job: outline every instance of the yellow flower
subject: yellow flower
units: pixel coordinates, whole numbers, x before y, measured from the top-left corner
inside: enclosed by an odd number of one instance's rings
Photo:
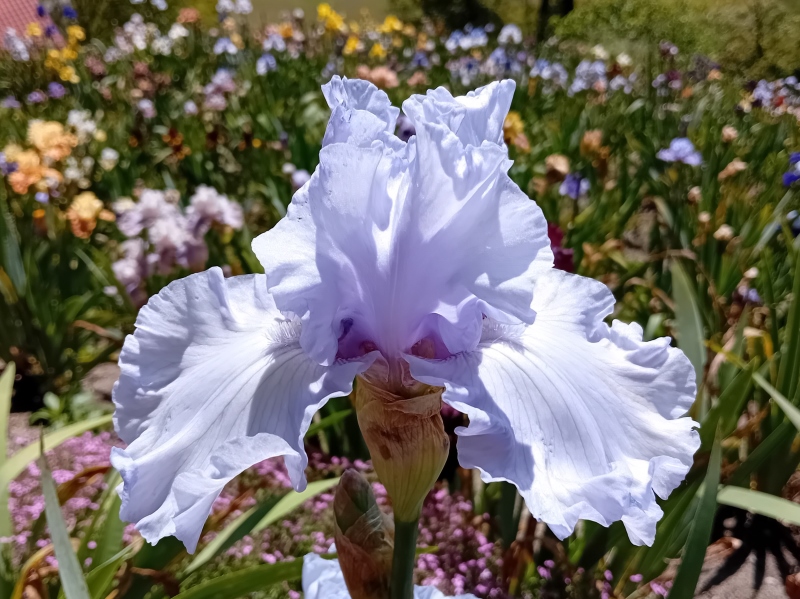
[[[88,191],[80,194],[74,198],[67,212],[67,217],[70,223],[73,234],[77,237],[85,239],[89,237],[96,226],[97,218],[103,210],[103,203],[96,196],[93,192]]]
[[[530,151],[530,144],[527,137],[524,132],[524,123],[519,113],[515,111],[510,111],[506,117],[503,127],[504,139],[507,144],[512,145],[523,151]]]
[[[240,34],[238,33],[233,33],[230,37],[231,42],[240,50],[244,48],[244,45],[243,40]]]
[[[6,158],[8,162],[19,162],[19,157],[23,152],[22,147],[16,144],[8,144],[2,151]]]
[[[328,31],[345,31],[345,25],[343,17],[338,13],[327,3],[322,3],[317,6],[318,19],[324,23],[325,27]]]
[[[54,161],[58,161],[63,159],[70,155],[72,149],[77,145],[78,141],[75,135],[65,132],[63,125],[53,121],[46,122],[38,120],[34,120],[29,123],[28,132],[28,140],[39,152],[42,156]]]
[[[77,74],[74,67],[68,65],[60,68],[59,71],[59,76],[61,80],[71,82],[77,82],[75,81]]]
[[[370,50],[369,55],[370,57],[375,58],[381,59],[385,58],[387,53],[383,46],[379,43],[375,43]]]
[[[66,30],[68,36],[71,42],[73,40],[81,41],[85,40],[85,32],[81,26],[75,25],[69,25]]]
[[[38,37],[42,35],[42,29],[40,25],[35,22],[30,22],[26,28],[26,32],[27,36],[32,37]]]
[[[350,35],[347,40],[343,49],[343,55],[347,56],[351,55],[358,51],[360,46],[360,41],[358,37],[354,35]]]
[[[359,24],[355,21],[351,21],[348,25],[350,33],[356,34],[360,33],[361,28]]]
[[[69,46],[62,49],[61,56],[62,60],[67,61],[71,61],[76,59],[78,54],[74,46]]]
[[[106,141],[107,139],[107,135],[105,131],[101,129],[97,129],[94,134],[94,139],[99,142],[102,143]]]
[[[394,32],[402,31],[403,27],[403,23],[400,19],[393,15],[388,15],[385,19],[383,23],[378,27],[378,32],[386,34]]]

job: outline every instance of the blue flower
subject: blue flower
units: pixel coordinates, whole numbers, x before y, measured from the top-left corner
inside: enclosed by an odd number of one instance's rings
[[[670,143],[669,148],[660,150],[656,155],[660,160],[668,162],[678,162],[693,166],[698,166],[702,164],[702,156],[695,148],[691,141],[687,138],[675,138]]]
[[[425,52],[421,51],[417,51],[412,58],[411,62],[413,66],[422,68],[426,69],[430,67],[430,62]]]
[[[62,13],[63,17],[67,19],[77,19],[78,16],[76,11],[73,7],[69,6],[65,6]]]
[[[37,16],[42,17],[46,16],[47,12],[44,6],[38,4],[37,9]]]
[[[222,37],[217,40],[214,46],[213,50],[214,54],[219,55],[225,53],[229,54],[234,55],[238,52],[237,46],[227,37]]]
[[[35,194],[35,200],[40,203],[45,204],[49,203],[49,196],[48,192],[40,191]]]
[[[795,165],[799,163],[800,163],[800,152],[794,152],[790,154],[789,159],[789,164],[791,165]]]
[[[797,169],[794,169],[783,174],[783,185],[788,188],[798,181],[800,181],[800,172],[797,172]]]
[[[590,186],[588,179],[581,177],[579,174],[569,173],[562,183],[559,189],[559,193],[563,196],[567,196],[575,200],[576,200],[588,193]]]
[[[45,35],[49,38],[51,38],[55,36],[58,31],[57,27],[56,26],[51,24],[51,25],[46,26],[45,31]]]
[[[272,54],[268,53],[264,53],[257,61],[256,66],[256,71],[258,75],[264,75],[269,72],[277,69],[277,62],[275,58]]]

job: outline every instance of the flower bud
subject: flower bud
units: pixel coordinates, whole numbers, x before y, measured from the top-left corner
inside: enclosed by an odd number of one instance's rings
[[[354,470],[347,470],[343,475],[336,490],[334,498],[335,532],[336,545],[341,568],[352,599],[384,599],[389,596],[389,586],[391,577],[393,553],[393,536],[394,528],[391,519],[380,510],[368,481],[360,474]]]
[[[442,388],[424,387],[420,395],[404,398],[360,377],[355,394],[355,403],[360,428],[370,452],[373,465],[378,476],[391,498],[396,521],[413,522],[419,517],[423,500],[436,481],[447,459],[449,450],[449,439],[444,429],[440,413]]]

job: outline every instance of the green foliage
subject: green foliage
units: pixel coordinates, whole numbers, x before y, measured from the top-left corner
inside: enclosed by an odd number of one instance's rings
[[[685,55],[704,54],[721,63],[725,68],[753,78],[776,77],[789,74],[800,66],[800,49],[796,43],[796,32],[800,26],[800,10],[789,2],[770,0],[744,0],[736,2],[718,2],[710,0],[589,0],[579,4],[573,12],[558,22],[555,28],[556,35],[581,42],[600,43],[617,52],[633,48],[636,53],[660,40],[672,41]]]
[[[557,36],[589,43],[601,43],[618,52],[623,50],[632,41],[641,52],[662,40],[669,40],[688,54],[696,52],[708,54],[714,50],[716,41],[709,33],[709,25],[703,11],[698,10],[694,0],[675,0],[667,2],[660,0],[591,0],[579,4],[576,9],[556,25],[555,32]]]

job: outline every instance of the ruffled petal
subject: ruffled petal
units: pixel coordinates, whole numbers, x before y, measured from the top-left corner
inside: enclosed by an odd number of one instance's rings
[[[321,150],[319,167],[306,186],[296,194],[284,220],[254,241],[253,249],[264,266],[269,287],[279,309],[297,314],[303,320],[302,347],[318,362],[329,365],[338,356],[358,355],[359,348],[376,346],[388,357],[398,356],[423,338],[434,337],[441,355],[472,349],[478,343],[484,313],[503,322],[533,322],[534,313],[530,307],[534,279],[552,265],[553,257],[542,212],[506,175],[511,162],[486,120],[498,120],[490,115],[508,109],[503,94],[513,92],[513,84],[488,86],[465,103],[486,106],[481,119],[466,108],[456,132],[443,122],[421,122],[415,137],[400,147],[378,135],[373,143],[332,143]],[[476,146],[461,139],[480,140]]]
[[[213,503],[226,483],[240,472],[263,459],[283,455],[296,490],[305,488],[304,468],[308,464],[302,441],[314,412],[332,396],[350,393],[354,376],[369,367],[372,357],[322,367],[305,356],[297,341],[299,322],[285,318],[275,307],[261,274],[224,279],[219,267],[174,282],[150,300],[138,315],[136,334],[128,336],[120,356],[121,376],[114,390],[115,428],[128,447],[113,450],[111,461],[123,477],[121,518],[133,522],[149,543],[173,534],[193,552]]]
[[[332,78],[330,82],[322,86],[323,94],[332,112],[323,140],[323,147],[335,143],[350,143],[355,145],[368,147],[374,140],[386,138],[394,133],[399,110],[392,106],[387,94],[371,83],[363,80],[342,78],[337,75]],[[402,144],[398,138],[398,144]]]
[[[413,95],[403,103],[403,112],[410,118],[417,129],[427,124],[442,124],[458,136],[459,140],[465,145],[480,146],[484,141],[503,146],[503,127],[506,116],[510,108],[516,84],[513,80],[503,80],[494,82],[470,92],[466,96],[454,97],[444,86],[428,91],[427,95]]]
[[[302,582],[305,599],[350,599],[350,597],[338,560],[327,560],[314,553],[305,555],[303,562]],[[414,599],[450,599],[435,587],[427,586],[414,586]],[[477,599],[474,595],[464,594],[450,598],[453,599]]]
[[[686,475],[700,440],[693,420],[683,417],[695,399],[695,373],[688,359],[665,338],[643,343],[641,327],[615,321],[610,328],[602,320],[613,311],[614,298],[605,286],[596,281],[555,270],[537,281],[532,305],[537,317],[532,326],[502,326],[487,321],[478,350],[439,361],[408,357],[414,379],[447,387],[442,399],[470,417],[469,427],[457,430],[459,459],[464,468],[479,467],[484,481],[505,480],[517,485],[533,516],[546,522],[560,538],[568,536],[582,517],[606,525],[621,519],[635,544],[652,544],[661,512],[653,493],[665,499]]]

